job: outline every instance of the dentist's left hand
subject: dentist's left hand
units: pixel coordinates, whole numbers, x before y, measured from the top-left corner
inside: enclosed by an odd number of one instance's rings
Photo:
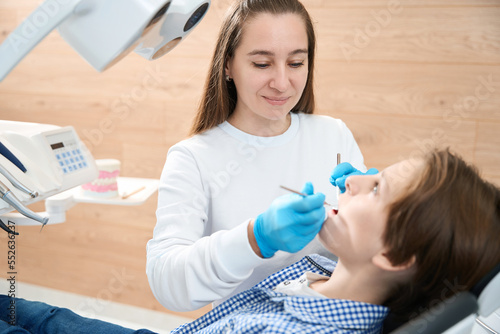
[[[321,193],[314,194],[312,183],[307,183],[302,191],[309,196],[304,197],[294,194],[289,194],[279,197],[273,201],[268,210],[258,216],[253,224],[253,233],[260,252],[264,258],[268,258],[274,255],[276,251],[280,250],[292,253],[299,251],[307,245],[318,234],[325,219],[325,209],[323,205],[325,199],[325,195]]]
[[[333,171],[330,178],[330,182],[333,186],[337,186],[342,194],[346,191],[345,184],[346,180],[349,176],[356,175],[372,175],[380,173],[376,168],[371,168],[366,172],[364,173],[360,171],[347,162],[343,162],[336,166]]]

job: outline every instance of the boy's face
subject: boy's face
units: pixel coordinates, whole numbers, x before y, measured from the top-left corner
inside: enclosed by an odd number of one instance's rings
[[[355,265],[362,265],[370,262],[375,255],[384,251],[382,237],[387,223],[389,206],[414,178],[417,170],[422,162],[406,160],[389,167],[379,174],[373,175],[360,175],[348,177],[346,181],[346,191],[339,198],[339,209],[337,214],[333,210],[328,213],[328,217],[319,234],[320,241],[329,251],[338,256],[341,262],[345,264],[348,262]]]

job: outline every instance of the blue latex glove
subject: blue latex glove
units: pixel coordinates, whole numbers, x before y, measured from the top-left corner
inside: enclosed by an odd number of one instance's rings
[[[318,234],[325,219],[325,209],[323,205],[325,199],[325,195],[321,193],[313,194],[313,185],[307,182],[302,191],[309,196],[303,197],[296,194],[289,194],[279,197],[273,201],[268,210],[258,216],[255,220],[253,229],[256,240],[263,257],[266,258],[273,256],[276,251],[280,250],[292,253],[299,251],[307,245]]]
[[[354,175],[373,175],[379,173],[378,169],[371,168],[365,173],[362,172],[355,168],[348,162],[344,162],[337,165],[334,169],[331,175],[330,179],[330,183],[334,186],[339,187],[341,193],[344,193],[346,189],[345,184],[347,177]]]

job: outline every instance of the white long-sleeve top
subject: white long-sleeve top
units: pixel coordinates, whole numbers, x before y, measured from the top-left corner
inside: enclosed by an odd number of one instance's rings
[[[328,181],[336,162],[337,153],[341,153],[343,162],[349,162],[358,169],[366,171],[359,148],[347,126],[340,120],[326,116],[291,113],[291,125],[285,133],[274,137],[260,137],[244,133],[227,122],[178,143],[170,148],[160,181],[156,226],[152,238],[147,245],[147,276],[154,295],[163,306],[174,311],[187,311],[196,309],[213,302],[217,304],[229,297],[254,285],[272,273],[299,260],[306,254],[317,253],[332,257],[322,246],[316,238],[299,253],[277,252],[272,258],[262,259],[253,252],[248,239],[247,226],[250,220],[268,209],[274,199],[286,193],[279,185],[299,190],[309,181],[313,183],[315,192],[323,192],[326,196],[326,202],[335,205],[337,201],[335,188]]]

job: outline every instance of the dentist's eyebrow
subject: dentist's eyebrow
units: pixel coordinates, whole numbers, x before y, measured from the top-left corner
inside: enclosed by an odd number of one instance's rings
[[[295,50],[289,53],[289,56],[291,56],[299,54],[308,54],[308,50],[306,49],[298,49],[296,50]]]
[[[269,56],[275,56],[275,53],[270,51],[264,50],[253,50],[246,55],[251,56],[258,55]],[[296,49],[288,54],[288,56],[291,56],[299,54],[307,54],[309,50],[305,49]]]

